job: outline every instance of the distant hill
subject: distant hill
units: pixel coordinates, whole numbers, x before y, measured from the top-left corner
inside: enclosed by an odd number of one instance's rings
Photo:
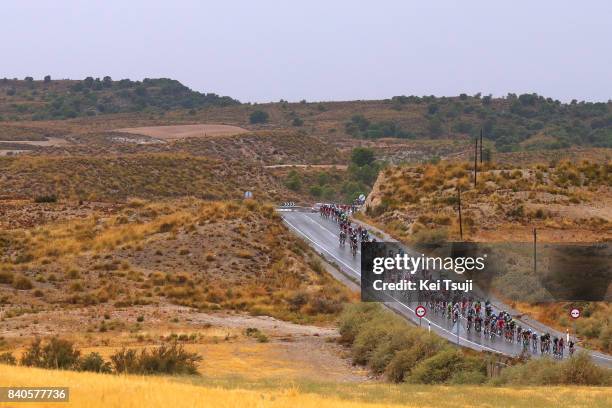
[[[232,98],[211,93],[202,93],[194,91],[175,80],[165,78],[151,79],[147,78],[142,81],[135,81],[124,79],[116,81],[107,76],[101,79],[88,77],[83,80],[53,80],[48,77],[42,80],[34,80],[30,76],[23,80],[0,78],[0,120],[35,120],[64,119],[113,113],[136,112],[151,110],[193,109],[208,106],[227,106],[241,103]]]
[[[449,138],[455,135],[464,135],[476,138],[483,128],[484,138],[494,142],[497,151],[504,152],[523,150],[558,149],[577,145],[581,146],[612,147],[612,102],[579,102],[575,100],[569,103],[565,103],[533,93],[520,95],[510,94],[502,98],[494,98],[477,94],[471,97],[463,94],[458,97],[412,96],[397,96],[383,102],[389,110],[396,110],[396,115],[388,112],[383,119],[377,110],[371,109],[356,112],[345,124],[345,131],[356,138],[373,139],[388,137],[411,139],[430,138],[434,139]]]

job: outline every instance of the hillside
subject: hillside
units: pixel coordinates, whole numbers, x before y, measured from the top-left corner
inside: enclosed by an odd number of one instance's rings
[[[222,97],[212,93],[203,94],[192,90],[175,80],[164,78],[133,81],[126,79],[115,81],[108,76],[101,79],[88,77],[83,80],[54,80],[50,78],[36,81],[29,77],[23,80],[5,78],[0,80],[0,117],[5,120],[29,119],[33,120],[62,119],[113,113],[136,112],[152,109],[164,111],[178,108],[193,109],[209,106],[226,106],[240,103],[229,97]]]
[[[129,197],[153,198],[191,196],[209,199],[240,199],[246,190],[252,191],[258,198],[273,201],[299,199],[295,195],[260,167],[248,162],[233,159],[227,161],[182,153],[141,153],[137,154],[109,155],[105,157],[89,156],[58,156],[12,157],[0,158],[0,185],[2,198],[22,198],[33,199],[53,196],[53,200],[124,201]]]
[[[476,241],[529,241],[534,227],[538,228],[541,240],[556,242],[586,242],[612,239],[612,210],[609,205],[612,200],[610,163],[583,162],[578,164],[564,161],[554,164],[544,164],[519,167],[486,163],[480,168],[477,186],[473,185],[473,163],[443,163],[418,166],[400,166],[387,168],[380,174],[373,192],[368,199],[366,212],[373,220],[384,225],[402,239],[413,239],[415,233],[438,230],[450,239],[459,239],[459,230],[457,212],[457,187],[461,187],[464,230],[464,239]]]
[[[21,341],[42,332],[80,334],[93,331],[128,331],[127,321],[111,323],[100,316],[83,324],[81,313],[67,314],[68,310],[90,309],[97,316],[102,308],[107,311],[133,310],[131,314],[146,314],[178,304],[196,311],[226,310],[257,315],[265,315],[298,322],[327,321],[340,311],[343,303],[353,298],[350,292],[326,273],[317,256],[302,242],[288,232],[271,206],[250,202],[215,202],[190,199],[160,202],[131,201],[126,205],[93,204],[82,206],[43,204],[29,207],[17,205],[3,208],[3,231],[0,235],[0,330],[3,334],[0,348],[6,347],[6,341]],[[141,310],[144,305],[156,306],[148,312]],[[42,311],[50,313],[49,317],[40,320]]]

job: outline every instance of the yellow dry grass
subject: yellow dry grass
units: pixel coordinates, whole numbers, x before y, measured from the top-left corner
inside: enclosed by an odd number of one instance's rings
[[[192,137],[204,137],[229,136],[247,132],[249,131],[237,126],[224,125],[220,124],[195,124],[191,125],[177,125],[159,126],[141,127],[117,129],[117,131],[121,132],[144,135],[165,140],[174,140]]]
[[[124,408],[139,407],[271,407],[328,407],[341,408],[364,407],[476,407],[546,407],[557,406],[580,407],[609,407],[612,400],[612,388],[568,387],[510,388],[391,385],[345,385],[339,384],[322,386],[318,389],[310,387],[309,392],[303,391],[299,385],[283,385],[277,388],[258,389],[222,388],[218,386],[182,383],[172,378],[104,375],[86,373],[55,371],[17,367],[0,366],[0,386],[66,386],[70,388],[70,402],[61,406],[76,407],[105,408],[120,407]],[[36,407],[57,407],[58,403],[40,403]],[[0,407],[16,406],[14,404],[0,403]]]

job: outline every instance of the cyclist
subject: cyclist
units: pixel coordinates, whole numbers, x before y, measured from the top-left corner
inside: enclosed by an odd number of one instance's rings
[[[467,316],[467,331],[469,332],[471,329],[472,324],[474,317],[474,309],[469,309]]]

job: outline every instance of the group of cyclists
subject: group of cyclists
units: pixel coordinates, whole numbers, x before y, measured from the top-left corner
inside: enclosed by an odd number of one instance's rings
[[[441,296],[429,301],[429,305],[435,314],[445,317],[455,323],[461,318],[465,319],[467,332],[474,331],[488,337],[493,341],[496,337],[503,338],[506,342],[521,344],[523,351],[528,352],[546,354],[552,354],[553,358],[562,359],[567,346],[569,354],[573,355],[575,348],[574,342],[570,340],[566,345],[563,337],[552,337],[549,332],[539,334],[531,328],[523,328],[506,310],[495,313],[491,304],[487,299],[484,303],[479,300],[463,297],[448,301]]]
[[[320,207],[320,215],[337,223],[339,227],[339,244],[342,248],[346,245],[347,239],[349,243],[351,252],[353,256],[356,256],[358,248],[360,242],[375,242],[375,239],[370,237],[368,230],[359,224],[353,224],[349,217],[354,211],[354,206],[331,204],[325,204]]]
[[[506,311],[495,312],[489,300],[483,301],[467,297],[462,293],[438,293],[419,293],[419,301],[429,302],[430,309],[437,315],[448,318],[454,324],[461,319],[465,319],[467,332],[473,331],[487,337],[492,341],[497,337],[511,343],[521,344],[524,352],[538,353],[551,355],[555,358],[562,359],[567,346],[570,357],[575,351],[574,341],[567,340],[567,344],[562,337],[554,337],[549,333],[538,333],[530,328],[524,328]],[[352,255],[356,257],[359,242],[376,242],[375,238],[371,237],[367,229],[356,223],[351,222],[350,216],[355,210],[354,206],[348,205],[324,204],[319,208],[320,216],[338,223],[339,229],[339,245],[344,247],[348,239]],[[424,279],[432,279],[432,273],[425,270],[418,271]]]

